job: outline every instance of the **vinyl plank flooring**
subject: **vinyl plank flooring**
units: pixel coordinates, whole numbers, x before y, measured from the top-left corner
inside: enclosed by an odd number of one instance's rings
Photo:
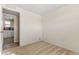
[[[67,49],[62,48],[55,45],[50,44],[42,41],[38,42],[32,44],[26,45],[22,47],[18,47],[7,49],[2,52],[3,55],[13,55],[11,54],[18,55],[76,55],[76,53]]]

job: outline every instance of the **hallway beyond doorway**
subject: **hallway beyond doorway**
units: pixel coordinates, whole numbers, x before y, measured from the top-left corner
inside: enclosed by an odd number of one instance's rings
[[[18,46],[19,44],[14,42],[14,38],[5,38],[3,44],[4,42],[3,49],[4,50],[10,48],[12,48]]]

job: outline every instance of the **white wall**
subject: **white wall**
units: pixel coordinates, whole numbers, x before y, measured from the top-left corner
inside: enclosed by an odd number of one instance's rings
[[[20,12],[20,46],[26,45],[27,44],[38,41],[42,39],[42,29],[41,20],[41,16],[33,13],[31,12],[29,12],[23,9],[19,8],[15,6],[6,5],[2,5],[3,7],[3,8],[15,11]]]
[[[67,5],[65,6],[60,8],[55,11],[50,11],[50,13],[45,15],[44,14],[43,21],[44,25],[43,23],[44,29],[43,27],[44,31],[43,29],[44,35],[43,33],[44,39],[44,41],[46,41],[50,43],[55,44],[62,47],[69,49],[74,51],[79,52],[79,5]]]
[[[41,21],[41,16],[35,14],[29,13],[25,11],[21,14],[21,19],[22,19],[24,20],[20,20],[20,31],[21,29],[20,33],[21,31],[20,37],[21,35],[20,39],[25,39],[24,41],[22,40],[21,41],[22,43],[20,44],[26,44],[38,41],[40,38],[41,40],[41,33],[42,35],[41,28],[42,30]]]

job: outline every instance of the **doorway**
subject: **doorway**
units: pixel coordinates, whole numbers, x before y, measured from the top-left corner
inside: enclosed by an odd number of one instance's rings
[[[19,42],[20,44],[19,39],[19,13],[17,12],[5,9],[3,9],[3,50],[16,47],[19,46]]]

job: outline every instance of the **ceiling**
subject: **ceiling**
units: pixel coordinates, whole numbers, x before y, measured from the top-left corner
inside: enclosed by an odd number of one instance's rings
[[[36,13],[40,15],[44,15],[45,14],[51,10],[54,10],[63,6],[63,4],[15,4],[15,6],[19,7],[32,12]]]

